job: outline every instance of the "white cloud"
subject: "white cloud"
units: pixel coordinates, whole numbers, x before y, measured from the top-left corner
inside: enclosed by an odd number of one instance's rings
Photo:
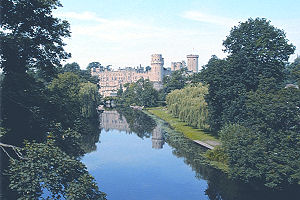
[[[214,24],[217,25],[228,26],[232,26],[237,24],[239,20],[236,20],[229,18],[213,15],[208,14],[198,11],[185,11],[181,16],[187,19],[188,19],[201,22]]]
[[[192,27],[188,28],[173,28],[145,22],[138,19],[133,20],[123,19],[118,19],[100,18],[97,14],[90,12],[64,12],[56,15],[61,16],[71,23],[72,38],[66,41],[67,45],[67,51],[72,53],[72,58],[66,62],[78,62],[81,67],[85,67],[90,62],[95,61],[99,61],[104,65],[111,64],[118,67],[142,65],[145,66],[150,64],[150,55],[154,53],[162,53],[165,60],[165,66],[169,67],[171,61],[179,61],[186,59],[186,55],[192,53],[200,54],[199,65],[205,64],[212,54],[223,55],[215,49],[222,49],[221,45],[225,35],[224,29],[217,32],[213,30],[203,30],[199,28]]]
[[[107,22],[107,20],[103,18],[98,17],[95,13],[86,11],[86,12],[79,13],[75,12],[56,12],[55,15],[56,17],[70,19],[80,20],[87,21],[85,20],[91,21],[105,23],[103,22]]]

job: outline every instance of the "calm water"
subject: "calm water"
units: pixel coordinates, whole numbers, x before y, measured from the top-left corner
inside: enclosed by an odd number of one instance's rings
[[[163,121],[139,111],[127,109],[117,111],[113,110],[102,113],[100,117],[100,132],[98,128],[98,121],[96,118],[94,123],[95,129],[91,134],[84,135],[81,146],[85,153],[81,158],[82,162],[86,165],[90,174],[95,178],[100,190],[106,193],[109,200],[191,200],[195,199],[224,200],[266,200],[299,199],[300,193],[299,189],[290,189],[290,191],[268,191],[258,184],[246,185],[242,183],[228,179],[226,175],[215,169],[208,167],[202,155],[207,151],[197,144],[186,138],[182,134],[175,132]],[[8,188],[9,178],[4,172],[9,168],[7,156],[3,155],[4,153],[0,150],[0,199],[11,200],[16,199],[16,191],[13,191]],[[31,184],[26,184],[21,181],[19,189],[29,188]],[[13,144],[14,136],[12,139],[4,142]],[[32,173],[36,173],[37,168],[31,168]],[[43,190],[44,195],[48,195],[46,190]],[[64,185],[64,182],[58,182],[58,184]],[[73,177],[61,177],[62,179]]]
[[[175,132],[170,129],[161,121],[157,120],[155,121],[145,114],[141,112],[132,110],[119,112],[115,111],[105,111],[101,117],[101,125],[102,129],[101,133],[100,140],[96,145],[96,150],[85,155],[82,160],[86,165],[89,171],[95,178],[101,190],[107,193],[107,198],[112,200],[127,199],[133,200],[136,199],[158,200],[163,199],[179,200],[188,199],[188,200],[197,199],[295,199],[282,193],[273,194],[268,191],[258,191],[240,183],[229,180],[225,175],[205,165],[201,156],[206,150]]]

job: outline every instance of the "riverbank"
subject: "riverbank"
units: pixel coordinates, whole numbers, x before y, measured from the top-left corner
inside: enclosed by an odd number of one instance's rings
[[[185,137],[199,144],[199,143],[195,141],[202,141],[200,142],[217,148],[214,148],[214,150],[208,150],[205,154],[201,155],[206,158],[208,164],[213,167],[222,171],[225,173],[228,173],[228,166],[223,162],[217,159],[216,158],[216,157],[220,157],[220,148],[219,148],[221,143],[219,139],[211,134],[200,129],[194,128],[179,120],[179,119],[172,116],[165,107],[153,107],[155,108],[150,108],[146,109],[147,113],[159,118],[168,123],[172,129],[183,134]]]
[[[193,128],[193,127],[187,125],[187,123],[181,121],[177,118],[173,117],[170,113],[169,114],[167,108],[163,107],[156,107],[154,108],[148,108],[147,111],[152,114],[162,119],[168,123],[174,130],[182,133],[188,138],[194,141],[200,141],[214,147],[220,145],[220,140],[216,137],[214,136],[210,133],[197,128]]]

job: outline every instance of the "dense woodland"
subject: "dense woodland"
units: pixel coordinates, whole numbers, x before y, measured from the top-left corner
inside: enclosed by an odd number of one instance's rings
[[[9,157],[10,164],[6,166],[6,176],[2,177],[5,195],[10,199],[37,199],[41,197],[48,199],[105,199],[105,194],[100,191],[93,178],[80,160],[80,156],[89,151],[90,143],[96,143],[100,132],[98,128],[99,124],[96,107],[100,102],[96,80],[90,77],[90,70],[81,70],[79,66],[74,63],[61,66],[61,61],[70,57],[68,53],[64,51],[64,38],[70,37],[69,22],[53,17],[52,10],[61,6],[58,0],[51,0],[14,1],[6,0],[1,2],[1,25],[0,38],[1,44],[0,61],[2,73],[1,78],[1,147],[2,151],[1,165],[6,164]]]

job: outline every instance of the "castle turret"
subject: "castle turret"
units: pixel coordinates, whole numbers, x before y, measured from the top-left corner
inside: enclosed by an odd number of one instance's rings
[[[198,72],[198,57],[200,56],[196,55],[187,55],[187,67],[189,71],[192,71],[196,73]]]
[[[151,70],[150,81],[157,82],[162,82],[163,78],[163,71],[164,59],[161,54],[152,54],[151,57]]]

